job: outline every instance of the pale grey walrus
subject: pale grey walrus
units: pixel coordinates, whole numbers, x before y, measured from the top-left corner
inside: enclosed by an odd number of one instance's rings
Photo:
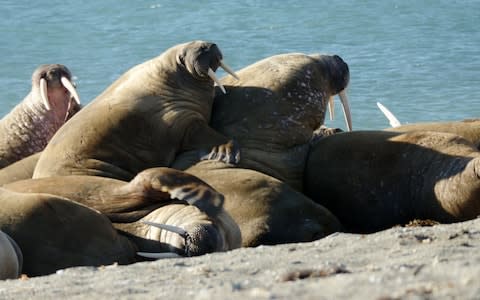
[[[214,71],[220,66],[225,68],[219,48],[214,44],[201,41],[195,41],[172,47],[159,56],[134,67],[125,73],[101,94],[84,108],[56,133],[40,157],[34,173],[34,178],[62,175],[94,175],[129,180],[142,170],[152,167],[169,166],[179,151],[212,149],[217,159],[235,163],[239,161],[239,149],[225,137],[209,127],[214,91]]]
[[[74,114],[80,109],[80,100],[72,81],[72,76],[69,70],[65,66],[58,64],[40,65],[34,72],[32,76],[32,87],[30,93],[9,113],[0,120],[0,168],[4,167],[12,163],[32,154],[43,150],[56,131]]]
[[[18,246],[14,240],[6,234],[0,230],[0,280],[9,279],[13,279],[18,278],[21,274],[22,265],[23,261],[23,256]]]
[[[150,168],[139,173],[129,182],[103,177],[79,175],[51,177],[18,181],[3,186],[8,190],[26,193],[47,193],[70,199],[96,210],[106,216],[113,222],[115,227],[125,232],[135,243],[140,252],[171,252],[186,256],[200,255],[211,252],[228,250],[240,247],[241,243],[241,237],[239,228],[223,208],[224,197],[201,180],[184,172],[168,168]],[[176,226],[180,233],[170,233],[166,230],[152,228],[143,222],[163,223],[168,226]]]
[[[290,53],[272,56],[259,61],[236,72],[241,80],[235,81],[228,77],[220,80],[228,92],[224,95],[217,92],[213,109],[211,126],[225,135],[238,141],[242,151],[242,159],[239,166],[259,171],[286,182],[298,190],[302,189],[303,170],[308,149],[308,143],[316,129],[324,123],[328,103],[332,103],[333,95],[340,94],[347,122],[347,128],[352,129],[349,105],[345,90],[349,82],[349,67],[339,56],[330,55]]]
[[[429,219],[441,222],[455,222],[474,218],[480,215],[480,153],[474,145],[462,137],[449,133],[426,131],[415,131],[404,133],[381,131],[359,131],[347,133],[342,133],[320,139],[313,147],[308,157],[305,174],[305,194],[332,211],[349,231],[358,232],[370,232],[387,228],[399,224],[404,224],[414,219]]]
[[[272,177],[253,170],[238,168],[222,162],[212,161],[201,161],[185,171],[203,180],[219,192],[223,194],[225,198],[223,207],[238,225],[240,229],[242,238],[242,247],[252,247],[264,244],[274,244],[312,241],[326,236],[343,228],[335,216],[326,209],[279,180]]]

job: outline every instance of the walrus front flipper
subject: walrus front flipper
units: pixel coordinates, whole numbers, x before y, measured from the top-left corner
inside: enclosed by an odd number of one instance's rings
[[[225,144],[214,146],[208,154],[201,156],[200,160],[214,160],[224,162],[230,164],[238,164],[240,160],[240,149],[237,142],[235,140],[231,140]]]
[[[185,137],[184,141],[183,152],[194,150],[199,150],[199,160],[215,160],[224,162],[230,164],[238,164],[240,160],[240,145],[234,140],[226,137],[210,127],[206,124],[196,122],[191,125]]]

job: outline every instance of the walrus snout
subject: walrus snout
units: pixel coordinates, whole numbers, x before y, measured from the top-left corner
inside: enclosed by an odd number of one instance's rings
[[[226,93],[225,89],[215,74],[215,73],[220,66],[228,73],[238,80],[238,77],[230,67],[223,62],[223,56],[218,46],[213,43],[201,41],[194,41],[190,43],[191,47],[185,47],[184,51],[180,55],[179,60],[195,78],[208,78],[218,85],[222,92]]]
[[[40,92],[40,96],[46,109],[50,110],[52,106],[57,106],[63,103],[55,103],[58,102],[63,102],[70,106],[70,101],[72,97],[79,106],[80,104],[80,98],[76,90],[75,84],[72,83],[72,74],[66,66],[59,64],[51,64],[49,65],[42,65],[36,69],[32,76],[32,84],[35,86],[39,86]],[[53,89],[61,89],[66,91],[68,95],[64,96],[54,97],[54,93],[50,91]],[[68,106],[67,111],[70,110]],[[54,98],[59,98],[58,100]]]

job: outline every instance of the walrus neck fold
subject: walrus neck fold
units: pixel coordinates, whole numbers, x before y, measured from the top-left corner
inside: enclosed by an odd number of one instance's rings
[[[29,155],[43,150],[48,142],[54,134],[63,123],[63,120],[56,120],[53,114],[46,110],[41,103],[33,99],[33,92],[32,92],[7,115],[1,121],[7,145],[11,147],[10,160],[13,162]]]

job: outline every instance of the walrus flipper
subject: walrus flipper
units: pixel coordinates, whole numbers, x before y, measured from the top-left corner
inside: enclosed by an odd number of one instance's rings
[[[201,155],[200,160],[214,160],[224,162],[228,164],[238,164],[240,161],[240,148],[238,144],[235,140],[231,140],[225,144],[214,146],[211,150],[209,154]]]

